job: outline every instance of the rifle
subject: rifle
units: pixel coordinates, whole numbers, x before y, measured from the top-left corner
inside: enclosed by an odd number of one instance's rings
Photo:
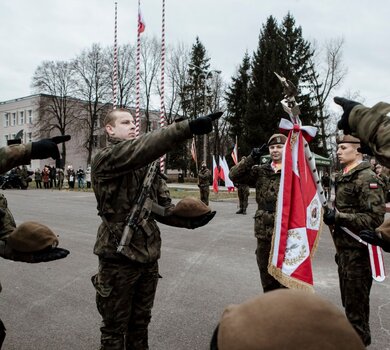
[[[156,175],[159,170],[159,161],[155,161],[150,164],[139,192],[135,203],[132,207],[126,221],[127,222],[116,252],[127,255],[125,249],[128,252],[131,239],[135,231],[140,227],[142,227],[147,235],[150,235],[152,232],[147,222],[149,216],[152,209],[153,201],[150,197],[151,187]]]

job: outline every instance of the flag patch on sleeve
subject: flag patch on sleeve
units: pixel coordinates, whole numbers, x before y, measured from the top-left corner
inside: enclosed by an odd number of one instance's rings
[[[370,183],[369,186],[370,189],[377,189],[378,188],[378,184],[376,183]]]

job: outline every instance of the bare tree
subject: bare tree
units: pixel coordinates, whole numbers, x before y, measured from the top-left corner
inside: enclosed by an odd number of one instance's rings
[[[135,67],[135,59],[134,54],[135,50],[134,46],[130,44],[126,44],[118,47],[117,63],[118,63],[117,91],[118,97],[118,107],[122,107],[127,108],[134,102],[135,75],[136,70]],[[114,58],[113,49],[111,46],[109,53],[109,60],[110,58],[109,66],[113,67]],[[112,82],[112,88],[114,88],[113,84]],[[112,67],[111,70],[112,73]]]
[[[83,50],[81,54],[73,61],[73,67],[76,73],[77,79],[77,96],[84,101],[85,117],[80,118],[80,123],[83,124],[86,132],[84,146],[87,150],[88,154],[87,163],[90,164],[94,148],[98,146],[96,132],[100,127],[99,123],[101,118],[101,115],[105,113],[110,103],[112,88],[112,83],[111,76],[112,68],[109,63],[109,58],[107,50],[103,50],[99,44],[93,44],[89,50]]]
[[[145,35],[142,40],[141,49],[141,82],[143,83],[144,97],[145,98],[144,103],[145,116],[146,120],[147,132],[149,127],[150,123],[149,109],[151,104],[152,93],[152,89],[156,81],[160,66],[161,52],[160,53],[161,47],[158,42],[156,36],[150,39]]]
[[[329,128],[331,127],[330,116],[327,106],[328,99],[332,91],[341,84],[347,73],[347,69],[342,62],[342,52],[344,41],[341,37],[337,39],[333,39],[326,43],[324,55],[322,50],[318,51],[315,57],[315,62],[310,62],[311,69],[312,71],[310,75],[311,89],[318,108],[318,116],[320,132],[320,138],[324,152],[328,155],[329,147],[328,140],[329,134]]]
[[[74,72],[70,63],[63,61],[44,61],[35,71],[32,80],[32,87],[38,93],[42,94],[39,100],[38,111],[38,119],[35,126],[39,137],[48,137],[57,130],[61,136],[70,132],[76,120],[76,116],[78,105],[77,101],[73,98],[76,87],[76,83],[74,77]],[[66,163],[66,143],[62,143],[62,160]]]

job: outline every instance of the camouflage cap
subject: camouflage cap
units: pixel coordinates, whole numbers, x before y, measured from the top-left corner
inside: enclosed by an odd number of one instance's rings
[[[231,305],[226,308],[219,324],[217,339],[219,350],[266,349],[318,349],[323,350],[338,349],[342,350],[351,349],[366,349],[358,335],[345,316],[337,307],[330,302],[314,294],[299,290],[279,289],[251,299],[239,305]]]
[[[186,197],[179,201],[176,205],[172,212],[172,214],[182,217],[191,218],[198,217],[208,213],[211,211],[210,207],[197,198],[193,197]]]
[[[273,134],[268,141],[267,146],[269,146],[277,144],[285,144],[286,140],[287,142],[287,137],[285,135],[278,133],[280,134]]]
[[[344,135],[340,137],[336,140],[337,144],[347,143],[356,144],[360,144],[360,139],[357,138],[351,135]]]
[[[10,246],[13,249],[20,252],[34,252],[42,250],[48,247],[56,247],[58,244],[58,238],[50,228],[40,223],[31,221],[27,221],[17,226],[7,239],[7,242]]]

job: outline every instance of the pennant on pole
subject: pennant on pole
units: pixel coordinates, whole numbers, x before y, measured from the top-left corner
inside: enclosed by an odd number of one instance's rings
[[[216,193],[218,193],[218,180],[220,176],[220,173],[217,165],[215,159],[214,155],[213,154],[213,191]]]
[[[299,125],[294,125],[294,129],[290,131],[285,147],[276,212],[274,233],[268,269],[269,273],[284,285],[290,288],[302,289],[313,291],[313,278],[311,260],[316,248],[321,224],[321,205],[309,165],[305,157],[304,144],[304,139]]]
[[[142,15],[140,7],[139,6],[138,13],[138,31],[139,33],[143,33],[145,29],[145,22]]]
[[[191,155],[195,163],[197,164],[197,157],[196,148],[195,139],[193,136],[191,147]]]
[[[235,165],[236,164],[238,163],[238,158],[237,145],[237,141],[234,146],[232,151],[231,156]]]

